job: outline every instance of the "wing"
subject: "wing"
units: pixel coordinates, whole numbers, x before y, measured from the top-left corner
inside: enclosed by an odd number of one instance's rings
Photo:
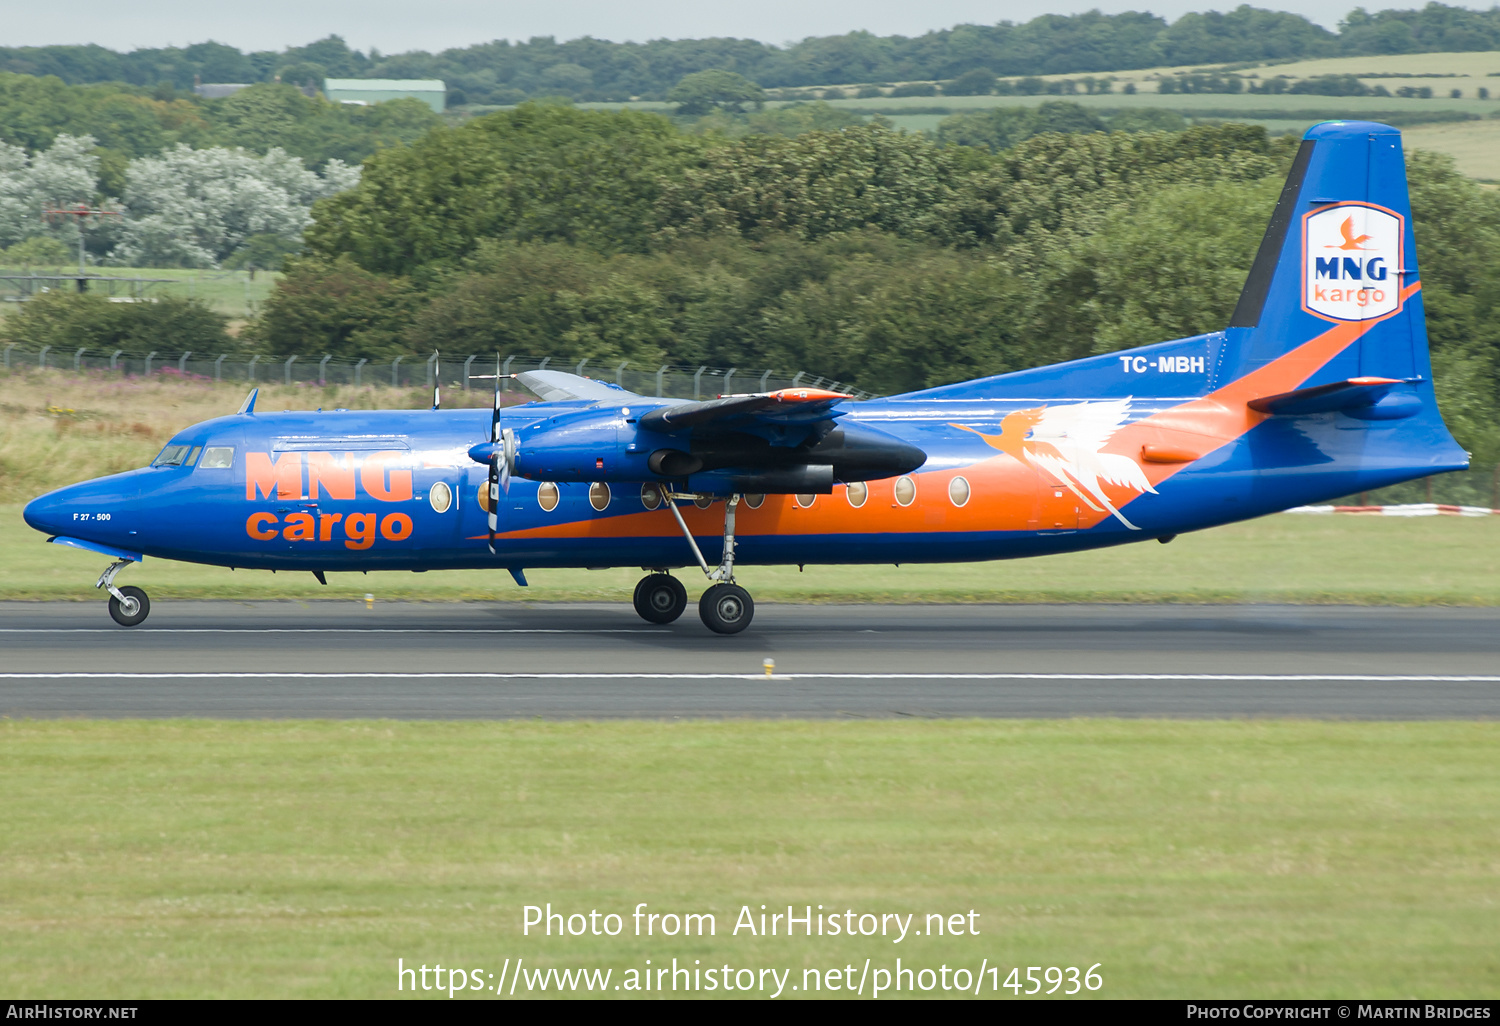
[[[604,401],[615,402],[642,397],[615,384],[588,378],[567,372],[550,370],[521,371],[515,378],[546,402],[570,400]]]
[[[780,425],[805,425],[831,419],[833,406],[852,397],[846,394],[817,389],[798,388],[774,392],[725,396],[712,400],[682,403],[653,410],[640,417],[640,427],[649,430],[671,432],[722,422],[755,422]]]

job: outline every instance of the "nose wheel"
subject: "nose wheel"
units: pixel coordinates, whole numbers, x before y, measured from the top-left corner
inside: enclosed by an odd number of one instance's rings
[[[133,627],[146,620],[150,610],[150,602],[144,590],[133,586],[117,587],[113,580],[120,570],[129,565],[133,560],[121,559],[116,561],[102,573],[95,587],[106,589],[110,595],[108,606],[112,619],[121,626]]]
[[[118,589],[118,597],[112,593],[108,603],[109,612],[112,618],[121,626],[130,627],[136,626],[145,620],[149,614],[150,604],[148,596],[142,589],[132,586],[126,586]]]
[[[636,586],[633,601],[636,612],[647,622],[658,624],[672,623],[681,616],[687,605],[687,595],[685,585],[668,574],[659,572],[643,578]]]

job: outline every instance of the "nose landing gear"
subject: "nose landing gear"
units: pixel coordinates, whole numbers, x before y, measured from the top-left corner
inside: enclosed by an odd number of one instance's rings
[[[133,627],[146,620],[150,610],[149,598],[144,590],[134,586],[116,587],[113,580],[119,571],[134,561],[122,559],[114,562],[103,573],[96,584],[96,588],[105,587],[111,596],[108,605],[110,615],[120,626]]]

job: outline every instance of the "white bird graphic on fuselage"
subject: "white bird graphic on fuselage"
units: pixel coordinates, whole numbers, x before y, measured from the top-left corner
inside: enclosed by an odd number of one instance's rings
[[[995,448],[1048,473],[1098,513],[1106,511],[1131,530],[1140,530],[1119,511],[1103,490],[1104,483],[1131,488],[1140,493],[1157,494],[1140,465],[1129,456],[1099,451],[1128,418],[1130,398],[1026,409],[1011,413],[1002,419],[1000,436],[991,435],[966,427]]]

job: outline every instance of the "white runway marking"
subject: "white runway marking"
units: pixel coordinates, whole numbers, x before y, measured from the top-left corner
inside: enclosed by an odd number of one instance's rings
[[[0,680],[72,679],[129,680],[182,679],[206,680],[307,679],[313,680],[384,679],[403,680],[435,679],[454,680],[764,680],[784,681],[803,680],[1086,681],[1276,682],[1435,683],[1500,683],[1500,675],[1428,675],[1140,673],[816,673],[776,674],[769,679],[762,673],[559,672],[501,672],[479,671],[430,672],[182,671],[144,672],[82,671],[0,672]]]
[[[662,628],[603,628],[581,629],[557,628],[144,628],[132,630],[132,634],[197,633],[219,634],[224,633],[376,633],[407,634],[641,634],[668,633]],[[0,634],[36,634],[121,633],[122,628],[0,628]]]

